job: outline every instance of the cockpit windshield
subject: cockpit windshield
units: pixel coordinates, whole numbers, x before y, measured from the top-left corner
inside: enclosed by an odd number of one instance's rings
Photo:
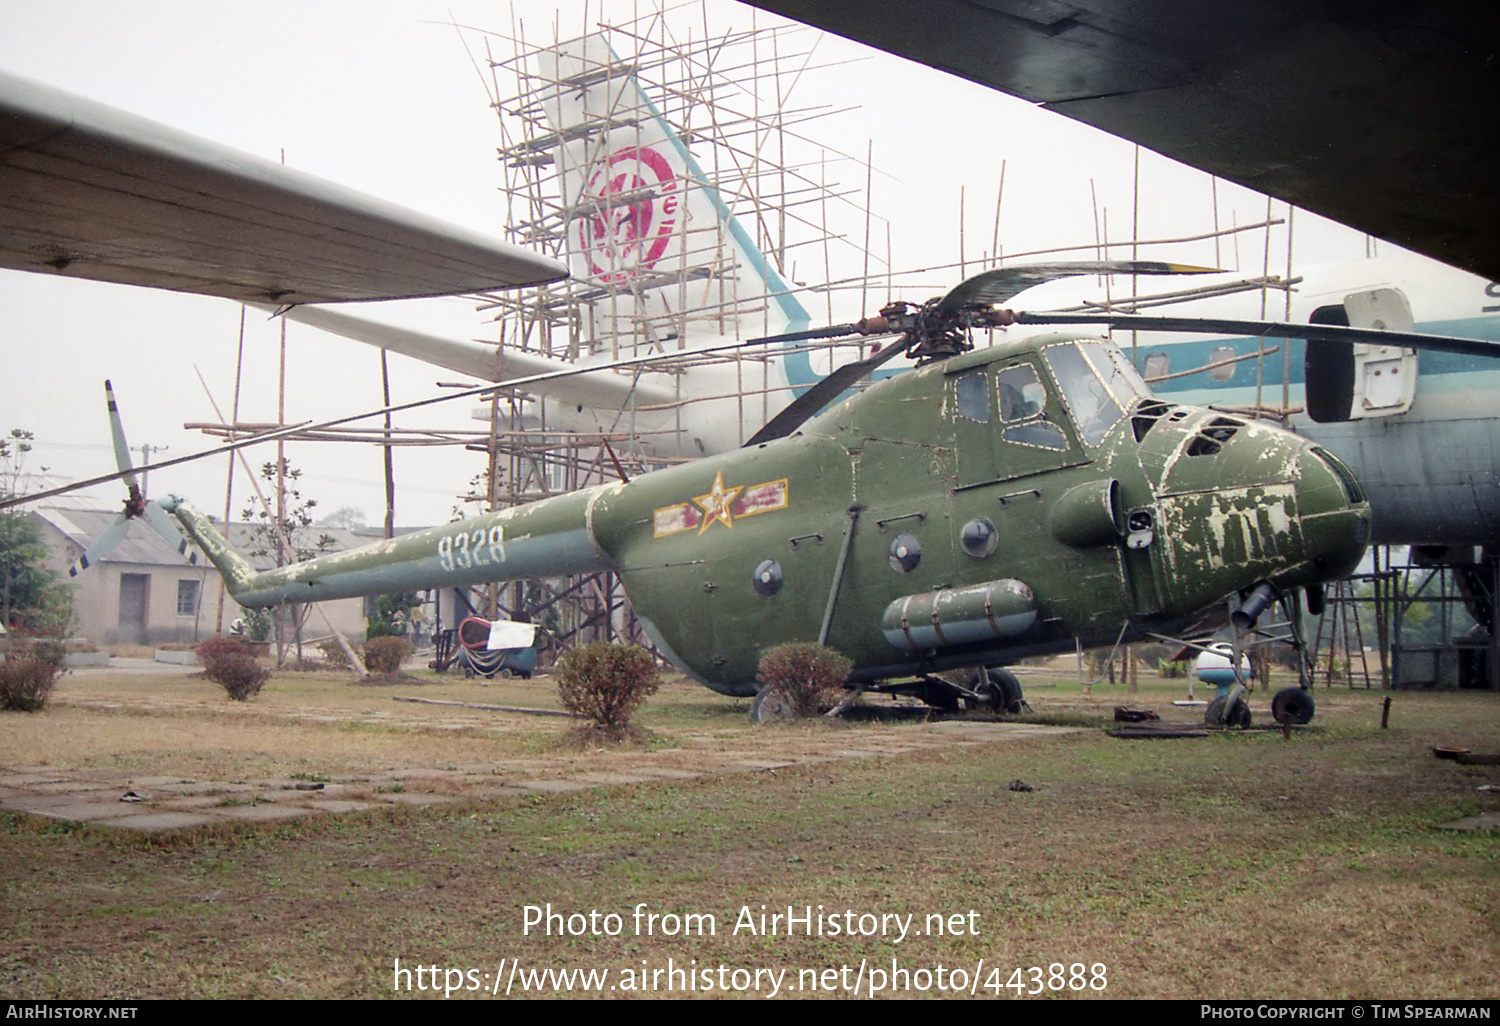
[[[1079,341],[1046,346],[1043,352],[1061,389],[1069,411],[1075,419],[1082,442],[1096,448],[1110,429],[1120,420],[1135,398],[1149,394],[1144,383],[1115,346],[1096,341]]]
[[[1117,345],[1095,341],[1082,341],[1078,343],[1121,407],[1128,410],[1133,400],[1138,397],[1149,397],[1151,393],[1149,388],[1125,355]]]

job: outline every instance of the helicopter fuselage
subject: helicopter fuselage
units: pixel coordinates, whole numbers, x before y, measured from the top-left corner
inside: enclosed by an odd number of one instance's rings
[[[1370,533],[1369,510],[1356,480],[1336,458],[1291,432],[1267,424],[1155,400],[1112,343],[1054,334],[977,350],[881,382],[779,440],[260,574],[229,561],[198,513],[182,503],[177,516],[226,573],[237,602],[252,605],[605,570],[619,573],[636,613],[663,654],[702,684],[728,695],[753,695],[760,653],[786,641],[824,641],[854,661],[853,681],[1010,662],[1025,656],[1172,629],[1262,581],[1283,592],[1335,579],[1354,570]]]
[[[820,633],[855,662],[855,680],[1011,661],[1030,654],[1114,641],[1120,634],[1169,629],[1263,580],[1284,592],[1351,573],[1369,533],[1368,510],[1356,481],[1335,459],[1289,431],[1199,408],[1170,406],[1152,400],[1111,345],[1058,336],[968,353],[873,386],[790,438],[660,473],[605,491],[592,504],[590,528],[621,574],[636,611],[663,650],[708,687],[734,695],[753,694],[758,653],[775,643],[818,640]]]

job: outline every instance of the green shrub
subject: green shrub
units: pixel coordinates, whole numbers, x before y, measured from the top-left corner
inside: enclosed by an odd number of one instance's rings
[[[391,636],[383,636],[367,640],[363,647],[363,657],[366,668],[370,673],[387,674],[399,673],[402,662],[415,651],[412,644],[404,638]]]
[[[618,731],[625,727],[636,709],[659,689],[660,679],[655,658],[639,645],[619,645],[601,641],[569,650],[558,660],[553,672],[557,678],[561,702],[569,712],[592,719],[599,726]]]
[[[258,642],[269,641],[272,632],[273,622],[271,611],[267,608],[247,608],[242,610],[240,618],[243,622],[245,633],[249,640]]]
[[[33,712],[45,708],[56,680],[64,669],[65,647],[58,642],[38,641],[26,646],[13,649],[6,662],[0,665],[0,707],[6,710]]]
[[[818,715],[834,707],[844,695],[844,682],[852,668],[851,661],[835,650],[810,643],[789,643],[766,650],[759,663],[758,678],[764,687],[775,691],[802,716]]]
[[[404,637],[415,612],[419,612],[422,605],[422,596],[414,592],[380,595],[376,598],[374,615],[367,617],[366,630],[366,639],[387,636]]]
[[[245,701],[258,694],[266,680],[272,675],[273,671],[257,662],[243,642],[233,638],[213,638],[199,645],[195,651],[204,668],[204,675],[224,688],[232,700]]]

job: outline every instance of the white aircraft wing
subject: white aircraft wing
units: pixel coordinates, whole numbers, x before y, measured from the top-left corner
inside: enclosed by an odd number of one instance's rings
[[[566,267],[552,259],[39,83],[0,72],[0,266],[212,295],[245,302],[306,303],[445,295],[541,283],[566,277]]]
[[[571,369],[575,364],[516,349],[501,350],[493,344],[444,337],[383,323],[327,307],[297,306],[286,313],[287,318],[340,336],[436,365],[480,380],[497,382]],[[674,390],[660,380],[663,376],[636,371],[598,373],[527,385],[527,393],[554,397],[570,403],[607,409],[669,403],[678,398]]]

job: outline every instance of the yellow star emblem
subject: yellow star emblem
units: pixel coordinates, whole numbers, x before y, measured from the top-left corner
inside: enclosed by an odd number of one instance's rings
[[[734,501],[742,490],[743,485],[725,489],[722,478],[722,471],[718,471],[711,492],[705,495],[694,497],[693,501],[704,510],[704,516],[699,531],[700,535],[716,521],[721,521],[729,528],[733,527],[732,514],[731,509]]]

